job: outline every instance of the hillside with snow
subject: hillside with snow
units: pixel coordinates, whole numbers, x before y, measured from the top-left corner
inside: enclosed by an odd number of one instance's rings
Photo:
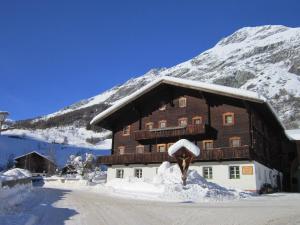
[[[281,120],[288,129],[300,128],[300,28],[291,28],[279,25],[273,26],[245,27],[222,39],[212,48],[185,62],[170,68],[154,69],[139,77],[130,79],[122,85],[115,87],[89,99],[84,100],[51,114],[37,118],[16,122],[15,127],[18,129],[9,131],[9,134],[21,134],[35,136],[46,141],[55,141],[82,146],[101,146],[106,138],[110,138],[110,134],[103,130],[96,130],[89,125],[90,120],[96,115],[115,103],[154,80],[162,76],[169,76],[223,85],[253,91],[265,97],[275,109]]]

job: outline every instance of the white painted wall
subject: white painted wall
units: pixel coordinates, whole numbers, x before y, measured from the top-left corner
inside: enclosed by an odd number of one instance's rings
[[[200,175],[203,176],[203,167],[212,167],[213,171],[213,178],[208,180],[209,181],[213,182],[225,187],[239,189],[243,190],[258,191],[264,183],[269,183],[276,188],[276,176],[279,172],[271,169],[255,161],[224,161],[222,162],[196,162],[190,165],[190,169],[197,170]],[[160,164],[140,165],[136,164],[127,166],[121,165],[114,165],[108,168],[107,176],[107,180],[116,179],[116,169],[124,169],[124,178],[129,177],[134,177],[134,170],[141,168],[143,171],[143,180],[152,180],[155,175]],[[229,166],[239,166],[240,172],[240,179],[229,179]],[[249,175],[243,174],[242,169],[245,166],[253,166],[253,174]],[[280,176],[282,177],[282,173]]]

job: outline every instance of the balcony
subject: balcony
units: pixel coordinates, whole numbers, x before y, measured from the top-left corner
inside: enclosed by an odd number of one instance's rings
[[[188,125],[185,127],[170,127],[158,129],[146,130],[135,131],[134,134],[135,140],[139,141],[144,140],[154,139],[163,138],[177,137],[188,136],[193,135],[204,134],[206,129],[203,125]]]
[[[114,154],[116,155],[98,157],[97,161],[99,164],[114,165],[141,164],[158,163],[162,163],[163,161],[176,162],[175,158],[169,156],[167,152],[148,152],[150,153],[136,154],[136,153],[120,155]],[[249,159],[250,157],[249,146],[243,146],[239,147],[234,147],[216,148],[208,150],[201,150],[200,156],[195,158],[194,161],[213,161],[232,160],[236,160]]]

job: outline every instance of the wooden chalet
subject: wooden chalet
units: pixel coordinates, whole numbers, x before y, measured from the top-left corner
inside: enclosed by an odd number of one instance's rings
[[[36,151],[34,151],[15,158],[15,166],[18,168],[26,169],[30,171],[33,175],[51,175],[55,173],[56,166],[53,160],[51,159],[47,156],[43,155]]]
[[[199,171],[204,177],[213,179],[213,170],[217,171],[214,176],[220,176],[214,182],[220,181],[222,185],[252,190],[258,190],[263,183],[269,183],[275,177],[277,189],[282,188],[289,191],[291,181],[290,176],[291,162],[297,157],[296,144],[287,138],[284,131],[284,127],[267,101],[256,93],[228,87],[169,77],[162,77],[127,97],[98,115],[92,120],[91,124],[112,131],[112,148],[110,156],[102,156],[98,158],[98,163],[109,165],[108,178],[122,178],[127,171],[129,175],[140,177],[140,173],[146,176],[150,177],[155,175],[155,171],[161,162],[165,161],[176,162],[168,156],[167,149],[175,142],[183,138],[188,139],[200,147],[202,153],[195,160],[195,167],[199,166]],[[237,181],[231,181],[232,177],[240,179],[241,185],[235,185]],[[226,172],[221,172],[225,170],[219,166],[227,165]],[[250,175],[255,177],[252,185]],[[222,181],[223,177],[228,178],[228,182]],[[253,173],[247,175],[247,169]],[[241,182],[243,174],[245,180]]]

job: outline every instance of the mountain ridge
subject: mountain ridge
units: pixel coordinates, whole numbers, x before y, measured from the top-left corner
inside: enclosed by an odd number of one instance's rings
[[[123,84],[112,88],[99,95],[80,101],[54,113],[38,118],[16,122],[16,127],[21,130],[32,129],[30,130],[46,129],[67,126],[73,126],[77,128],[93,129],[89,125],[89,121],[96,115],[115,103],[122,98],[127,96],[160,76],[169,76],[228,86],[253,91],[258,93],[266,98],[274,108],[283,124],[289,129],[300,128],[300,28],[291,28],[280,25],[265,25],[267,26],[249,27],[241,28],[230,35],[221,39],[215,46],[205,51],[189,60],[169,68],[152,69],[143,75],[129,80]]]

